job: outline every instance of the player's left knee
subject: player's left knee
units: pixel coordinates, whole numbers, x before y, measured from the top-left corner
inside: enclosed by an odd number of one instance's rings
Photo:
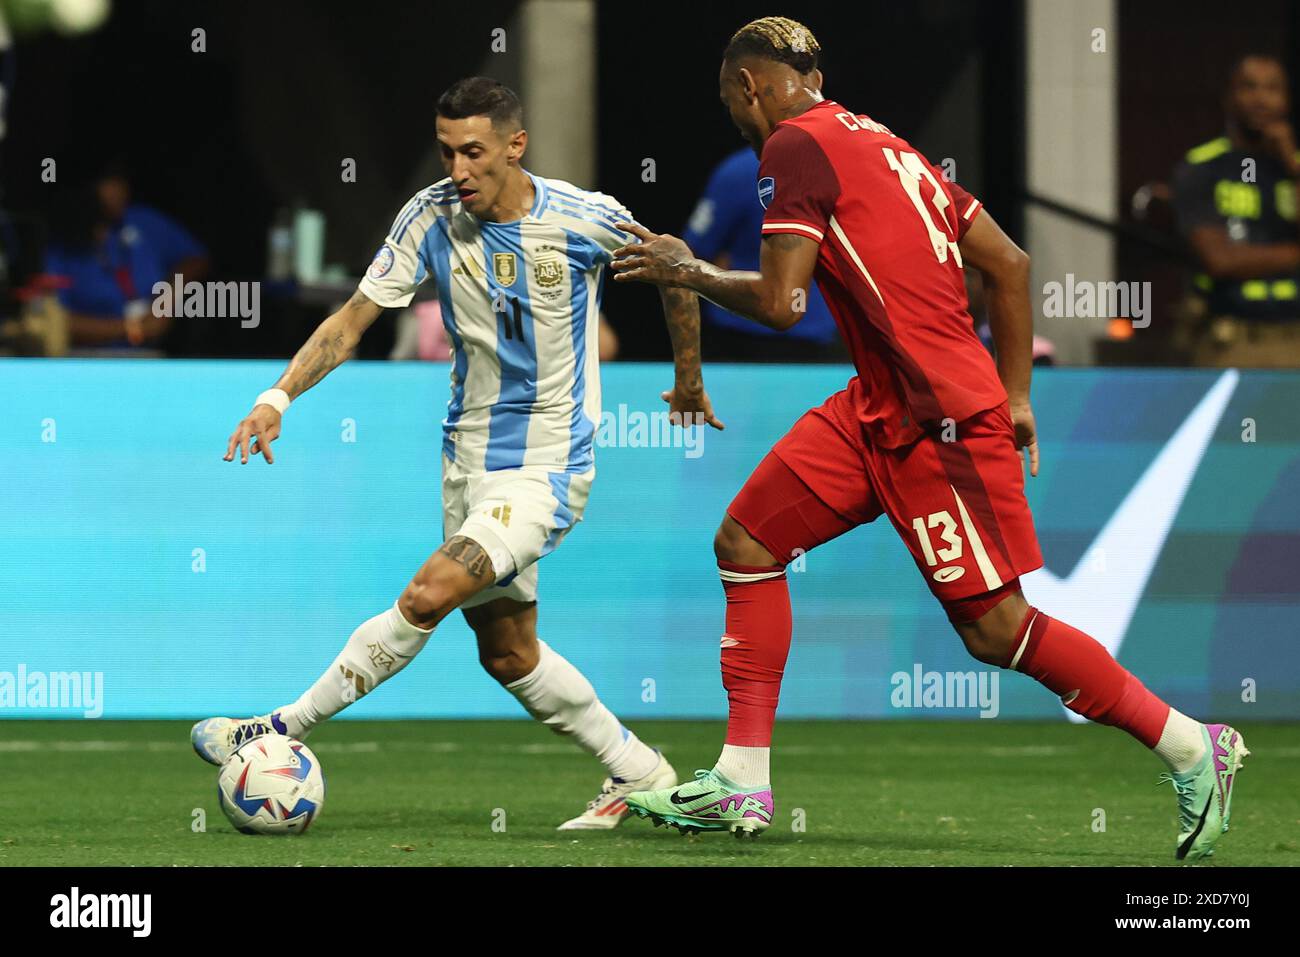
[[[1009,594],[996,605],[974,620],[965,622],[953,621],[954,626],[970,654],[980,662],[999,667],[1005,667],[1011,656],[1013,646],[1028,606],[1022,594],[1018,590]]]

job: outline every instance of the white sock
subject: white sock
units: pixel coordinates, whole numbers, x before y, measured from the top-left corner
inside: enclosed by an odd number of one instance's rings
[[[1164,760],[1172,772],[1179,773],[1189,771],[1199,763],[1205,754],[1204,737],[1200,723],[1171,708],[1159,741],[1153,751]]]
[[[391,608],[361,624],[352,634],[334,662],[295,703],[280,709],[279,714],[291,737],[303,738],[316,725],[337,713],[404,668],[425,645],[433,631],[420,629],[408,622],[395,604]]]
[[[747,790],[759,790],[770,786],[770,747],[749,747],[724,744],[722,753],[715,767],[720,774],[732,782]]]
[[[539,662],[531,673],[505,685],[531,715],[559,734],[571,736],[579,746],[602,762],[611,776],[626,781],[637,780],[649,774],[659,762],[659,755],[623,726],[598,698],[591,684],[577,668],[539,639]]]

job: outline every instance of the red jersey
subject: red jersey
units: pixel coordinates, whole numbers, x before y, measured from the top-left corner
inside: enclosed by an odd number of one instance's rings
[[[873,442],[888,448],[905,445],[948,418],[959,422],[1008,399],[991,357],[974,332],[957,244],[981,208],[979,201],[937,172],[917,150],[883,126],[832,101],[822,101],[798,117],[779,122],[763,148],[759,173],[759,197],[765,208],[763,236],[786,233],[810,237],[821,243],[814,275],[853,359],[858,374],[849,384],[860,426]]]

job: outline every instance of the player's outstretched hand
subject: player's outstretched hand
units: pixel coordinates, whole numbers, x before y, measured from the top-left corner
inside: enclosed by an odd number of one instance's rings
[[[252,455],[262,454],[268,464],[273,464],[273,456],[269,444],[280,436],[282,416],[273,406],[264,403],[255,406],[248,416],[244,418],[229,439],[226,453],[222,460],[229,462],[233,460],[235,450],[238,446],[241,457],[240,464],[247,464],[250,452],[250,439],[252,443]]]
[[[701,391],[688,393],[675,389],[661,393],[661,398],[670,405],[669,420],[673,425],[695,425],[706,423],[718,430],[724,430],[725,426],[715,415],[707,392]]]
[[[1010,409],[1015,435],[1016,450],[1026,449],[1029,463],[1031,476],[1037,476],[1039,469],[1039,450],[1037,440],[1035,419],[1031,406],[1027,402],[1011,404]]]
[[[609,267],[615,272],[615,281],[640,281],[669,286],[680,284],[685,265],[694,259],[693,253],[683,240],[667,234],[654,234],[638,224],[621,221],[615,224],[619,229],[637,236],[641,241],[620,247],[612,252],[613,260]]]

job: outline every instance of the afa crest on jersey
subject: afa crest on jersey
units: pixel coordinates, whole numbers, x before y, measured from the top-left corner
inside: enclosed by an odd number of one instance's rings
[[[557,259],[544,259],[536,262],[535,267],[535,279],[538,285],[544,288],[557,286],[563,281],[563,264]]]
[[[555,300],[563,295],[564,264],[559,258],[544,258],[537,260],[534,264],[534,281],[539,295],[549,301]]]

